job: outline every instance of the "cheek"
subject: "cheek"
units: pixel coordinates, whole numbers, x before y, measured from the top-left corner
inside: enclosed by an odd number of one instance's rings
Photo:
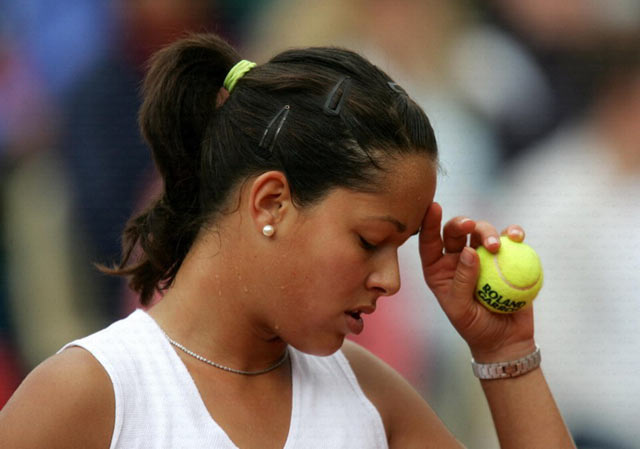
[[[363,287],[366,274],[366,260],[362,249],[347,237],[343,236],[336,236],[332,238],[329,234],[326,238],[319,239],[315,242],[311,242],[306,262],[308,282],[325,291],[329,290],[339,290]]]
[[[356,293],[364,288],[367,274],[366,261],[362,249],[352,242],[327,235],[314,239],[307,239],[302,245],[292,248],[282,266],[287,270],[283,275],[282,279],[289,279],[289,286],[286,293],[297,295],[298,301],[305,302],[310,309],[318,302],[328,302],[332,298],[347,301],[351,298],[347,296]]]

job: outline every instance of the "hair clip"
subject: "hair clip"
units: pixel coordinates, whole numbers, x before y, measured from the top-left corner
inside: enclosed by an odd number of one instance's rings
[[[282,128],[290,110],[290,105],[287,104],[281,108],[278,112],[272,119],[267,126],[259,143],[259,147],[268,151],[271,152],[278,136]],[[277,122],[278,122],[277,126],[274,132],[270,133],[272,126]]]
[[[407,94],[407,93],[401,86],[396,83],[392,81],[390,81],[387,83],[392,90],[400,94],[408,95]]]
[[[351,78],[347,76],[340,78],[329,94],[325,103],[323,110],[325,114],[335,116],[339,115],[342,107],[348,95],[351,85]],[[341,93],[338,92],[340,88],[344,84]],[[339,95],[337,99],[335,97]]]

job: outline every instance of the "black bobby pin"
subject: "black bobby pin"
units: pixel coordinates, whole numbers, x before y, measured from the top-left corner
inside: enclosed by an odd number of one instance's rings
[[[323,108],[324,113],[328,115],[335,116],[339,115],[343,105],[348,95],[351,85],[351,78],[347,76],[340,78],[329,94]],[[338,92],[343,85],[342,92]],[[336,95],[340,96],[336,99]]]
[[[394,82],[391,81],[387,83],[392,90],[400,94],[408,95],[407,94],[407,93],[401,86]]]
[[[259,147],[268,151],[271,152],[278,136],[282,128],[290,110],[290,105],[287,104],[281,108],[278,112],[272,119],[267,126],[259,143]],[[271,132],[273,125],[278,122],[277,126],[273,132]]]

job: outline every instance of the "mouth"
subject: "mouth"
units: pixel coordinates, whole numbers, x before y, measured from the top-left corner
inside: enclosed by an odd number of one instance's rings
[[[364,312],[364,314],[372,314],[375,310],[375,306],[366,305],[361,307],[346,311],[345,314],[347,317],[347,324],[349,329],[351,333],[355,334],[359,334],[363,331],[364,325],[364,321],[361,316]]]
[[[360,315],[360,311],[351,311],[345,313],[346,319],[346,324],[348,329],[351,334],[358,335],[363,331],[364,327],[364,322]]]

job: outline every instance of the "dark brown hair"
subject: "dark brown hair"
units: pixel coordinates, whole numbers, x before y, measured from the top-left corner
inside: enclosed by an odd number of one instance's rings
[[[139,116],[140,127],[164,182],[164,195],[142,212],[128,221],[123,236],[123,256],[118,268],[102,270],[112,274],[130,276],[130,286],[140,294],[142,304],[148,304],[155,289],[164,290],[170,285],[201,227],[213,221],[224,210],[233,189],[250,176],[271,170],[283,171],[289,182],[293,199],[300,208],[317,202],[332,189],[338,187],[374,192],[387,160],[411,153],[422,153],[435,161],[437,154],[434,134],[428,119],[420,107],[382,71],[358,54],[341,48],[310,48],[285,51],[247,73],[240,79],[224,104],[216,109],[216,99],[227,73],[241,58],[231,46],[214,34],[195,34],[182,39],[157,52],[152,58],[143,86],[143,101]],[[267,133],[271,135],[269,146],[260,144]]]

